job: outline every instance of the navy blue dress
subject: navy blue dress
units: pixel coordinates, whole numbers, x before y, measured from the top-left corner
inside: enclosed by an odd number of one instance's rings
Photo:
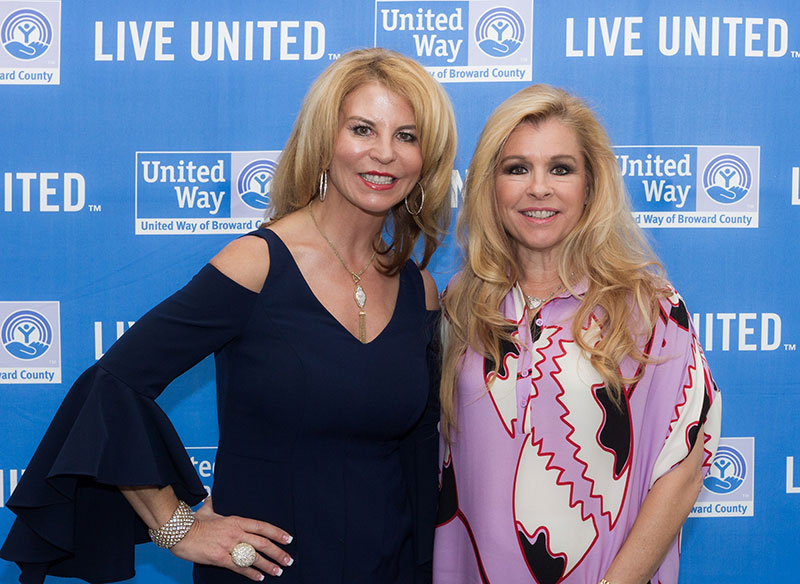
[[[0,555],[22,566],[21,583],[41,582],[45,574],[79,577],[93,582],[116,581],[134,576],[133,544],[149,541],[145,527],[119,492],[116,485],[172,485],[178,497],[194,505],[206,494],[172,425],[154,401],[169,382],[212,352],[216,359],[219,435],[213,491],[215,512],[264,520],[285,529],[295,537],[286,549],[296,561],[279,579],[285,583],[409,584],[429,581],[435,506],[438,408],[434,380],[438,373],[432,338],[438,313],[426,310],[422,275],[410,260],[401,272],[395,311],[385,329],[371,342],[363,345],[322,306],[306,283],[287,248],[273,231],[262,229],[253,233],[265,239],[270,249],[270,270],[262,292],[253,293],[207,265],[182,289],[141,318],[71,389],[7,505],[18,515]],[[226,569],[195,565],[194,580],[199,583],[241,583],[250,581]]]

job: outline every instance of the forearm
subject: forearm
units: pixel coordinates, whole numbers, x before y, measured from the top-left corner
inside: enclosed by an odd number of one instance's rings
[[[667,553],[672,546],[699,493],[702,483],[702,475],[703,433],[702,428],[698,434],[698,439],[689,456],[667,474],[658,479],[646,496],[638,515],[625,542],[606,573],[605,578],[612,584],[642,584],[647,583],[663,561]]]
[[[150,529],[157,529],[169,521],[178,506],[178,500],[171,486],[160,488],[153,486],[119,487],[122,494],[137,514]]]

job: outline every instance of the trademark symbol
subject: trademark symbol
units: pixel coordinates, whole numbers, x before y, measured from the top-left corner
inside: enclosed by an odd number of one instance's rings
[[[100,212],[102,211],[102,207],[101,205],[89,204],[88,207],[89,212],[92,213]]]
[[[328,57],[329,61],[335,61],[339,59],[341,55],[341,53],[328,53]],[[800,54],[797,55],[800,56]]]
[[[792,343],[788,344],[784,344],[784,350],[792,352],[792,351],[796,351],[796,345],[795,343]]]
[[[796,51],[792,50],[791,52],[790,50],[791,57],[796,59],[800,58],[800,51]]]

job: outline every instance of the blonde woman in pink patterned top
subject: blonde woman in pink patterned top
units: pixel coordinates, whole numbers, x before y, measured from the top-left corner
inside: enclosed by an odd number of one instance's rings
[[[665,279],[662,268],[633,220],[608,136],[587,106],[580,99],[547,85],[534,85],[512,96],[493,113],[483,130],[470,167],[457,233],[465,254],[463,270],[453,278],[442,299],[447,321],[442,400],[441,492],[434,556],[434,584],[532,583],[617,584],[676,584],[678,577],[680,530],[696,498],[719,438],[721,403],[683,301]]]

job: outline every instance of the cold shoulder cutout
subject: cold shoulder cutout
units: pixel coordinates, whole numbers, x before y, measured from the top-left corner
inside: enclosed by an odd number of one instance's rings
[[[268,274],[270,259],[268,247],[264,239],[253,235],[247,235],[230,242],[209,262],[226,276],[253,292],[261,292]]]

